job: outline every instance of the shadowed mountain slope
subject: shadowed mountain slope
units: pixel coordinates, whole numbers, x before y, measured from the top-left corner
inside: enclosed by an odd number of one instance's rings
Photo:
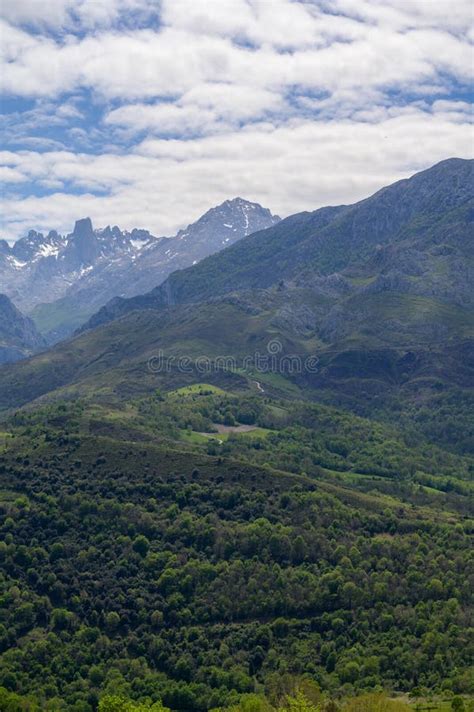
[[[0,364],[16,361],[30,355],[41,348],[45,346],[45,342],[37,331],[33,321],[22,314],[13,304],[6,295],[0,293]]]

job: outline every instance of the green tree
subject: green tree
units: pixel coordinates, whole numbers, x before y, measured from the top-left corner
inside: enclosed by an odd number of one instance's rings
[[[117,612],[113,611],[106,614],[105,619],[105,624],[107,628],[112,631],[116,630],[120,624],[120,617]]]
[[[306,697],[303,693],[298,691],[294,696],[288,696],[283,706],[278,709],[278,712],[320,712],[321,708]]]
[[[167,708],[163,706],[161,702],[147,703],[134,702],[123,697],[114,695],[108,695],[99,700],[98,712],[170,712]]]
[[[143,557],[147,555],[150,545],[149,539],[143,535],[138,535],[134,540],[132,546],[133,550]]]

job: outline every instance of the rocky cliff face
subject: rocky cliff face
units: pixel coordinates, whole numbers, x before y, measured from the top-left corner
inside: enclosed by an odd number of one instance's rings
[[[32,320],[22,315],[6,295],[0,293],[0,364],[16,361],[34,353],[45,346],[45,342],[38,332]]]

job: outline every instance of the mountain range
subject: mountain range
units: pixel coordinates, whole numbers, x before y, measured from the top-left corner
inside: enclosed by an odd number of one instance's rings
[[[98,309],[116,295],[131,296],[147,291],[161,282],[174,270],[192,265],[206,256],[231,244],[250,233],[276,224],[280,219],[258,204],[235,197],[208,211],[201,218],[172,237],[154,237],[148,230],[134,229],[129,232],[120,230],[118,226],[94,229],[90,218],[78,220],[72,233],[63,237],[53,230],[46,235],[33,230],[10,247],[6,241],[0,241],[0,282],[3,290],[20,310],[31,316],[49,344],[69,335]]]
[[[404,417],[427,433],[432,427],[425,409],[444,402],[448,412],[456,403],[456,441],[461,448],[471,449],[474,435],[466,417],[472,407],[472,385],[474,371],[473,342],[473,161],[449,159],[351,206],[332,207],[294,215],[248,237],[186,269],[177,271],[149,293],[131,298],[116,298],[91,318],[79,335],[49,351],[47,357],[35,358],[0,373],[1,407],[18,405],[41,396],[96,391],[117,396],[149,390],[161,382],[163,374],[152,374],[146,365],[157,351],[190,357],[228,355],[241,359],[264,349],[273,338],[280,342],[282,355],[316,355],[318,370],[268,375],[235,370],[227,376],[235,381],[256,379],[267,388],[295,388],[305,396],[343,406],[365,416],[387,418]],[[197,377],[172,371],[176,384]],[[452,439],[437,422],[437,437]]]

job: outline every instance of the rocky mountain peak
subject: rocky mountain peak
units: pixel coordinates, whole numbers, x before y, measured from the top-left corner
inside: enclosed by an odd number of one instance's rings
[[[88,217],[77,220],[75,223],[75,226],[72,235],[73,237],[82,238],[87,238],[94,235],[92,223],[91,219]]]
[[[16,260],[27,263],[36,261],[43,257],[47,257],[56,254],[64,243],[64,238],[55,231],[50,231],[46,236],[42,233],[35,230],[30,230],[27,236],[17,241],[10,250]]]
[[[78,269],[93,264],[98,257],[100,252],[97,237],[94,232],[91,219],[88,217],[77,220],[73,231],[68,237],[68,242],[63,257],[64,260],[71,269]]]
[[[178,233],[177,237],[195,242],[205,239],[210,246],[223,245],[228,246],[242,237],[269,227],[279,222],[280,218],[258,204],[237,197],[225,201],[219,205],[209,210],[194,223]]]
[[[2,254],[6,255],[10,254],[11,250],[10,246],[6,240],[2,239],[0,239],[0,254]]]

